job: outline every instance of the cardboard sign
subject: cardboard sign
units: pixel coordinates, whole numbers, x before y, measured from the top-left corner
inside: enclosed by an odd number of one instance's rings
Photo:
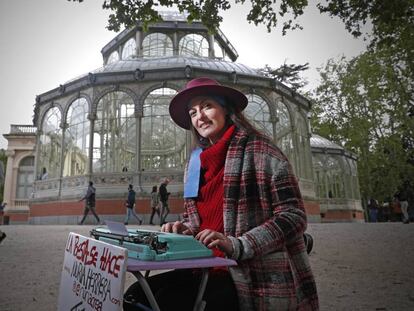
[[[122,310],[127,254],[127,250],[123,248],[109,244],[71,232],[66,243],[59,295],[58,310],[65,311],[110,311],[114,310],[118,311]]]

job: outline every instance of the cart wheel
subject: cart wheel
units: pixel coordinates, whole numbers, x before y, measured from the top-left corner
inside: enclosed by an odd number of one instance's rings
[[[311,235],[307,233],[304,233],[303,238],[304,236],[304,240],[306,247],[307,253],[310,254],[313,248],[313,239]]]

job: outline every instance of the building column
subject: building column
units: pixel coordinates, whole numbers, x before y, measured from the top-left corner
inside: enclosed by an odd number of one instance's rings
[[[139,102],[139,99],[135,105],[135,112],[134,112],[136,127],[136,145],[135,166],[137,179],[138,189],[143,192],[142,184],[141,175],[142,177],[141,160],[141,135],[142,133],[141,128],[141,124],[143,113],[143,103]]]
[[[215,39],[214,41],[214,34],[213,36],[212,34],[208,36],[209,48],[209,57],[210,59],[214,59],[215,58],[214,43]]]
[[[89,175],[89,179],[91,179],[93,162],[93,148],[94,128],[94,122],[96,118],[96,114],[92,113],[90,113],[87,118],[90,122],[90,126],[89,145],[89,161],[87,174]]]
[[[136,55],[139,57],[143,56],[142,55],[142,31],[138,30],[136,33]]]
[[[14,201],[15,194],[13,195],[12,193],[13,185],[16,181],[16,177],[13,173],[14,160],[15,152],[14,150],[6,150],[5,154],[8,157],[5,175],[4,190],[3,197],[3,201],[7,203],[5,210],[6,211],[10,209],[12,204]]]

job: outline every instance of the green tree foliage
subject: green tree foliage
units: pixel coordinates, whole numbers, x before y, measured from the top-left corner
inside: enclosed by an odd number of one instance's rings
[[[160,0],[156,1],[150,0],[105,0],[103,3],[103,8],[112,10],[113,13],[110,14],[107,28],[118,32],[123,25],[126,28],[134,26],[138,20],[142,22],[145,28],[152,23],[163,20],[158,11],[164,8],[176,8],[180,13],[188,12],[188,22],[199,20],[212,32],[216,32],[222,20],[220,12],[231,8],[230,1],[224,0],[191,1],[187,0]],[[279,19],[283,19],[282,32],[285,33],[289,29],[301,28],[301,26],[293,21],[299,16],[303,14],[303,9],[308,5],[307,0],[280,0],[277,6],[278,1],[270,0],[235,0],[235,4],[245,5],[246,2],[250,2],[251,8],[246,18],[250,23],[259,24],[263,24],[267,27],[268,31],[277,26]],[[82,2],[85,0],[67,0],[75,2]]]
[[[288,86],[295,91],[297,91],[302,88],[308,84],[307,80],[300,76],[301,72],[305,71],[305,70],[309,69],[309,62],[302,65],[288,64],[285,62],[283,65],[275,69],[274,69],[267,65],[263,68],[258,69],[259,72],[266,76],[277,80],[278,81],[283,83]]]
[[[371,49],[348,62],[344,57],[337,61],[329,60],[324,68],[320,70],[322,82],[314,94],[314,105],[312,123],[315,132],[340,144],[358,155],[358,170],[362,195],[366,198],[373,196],[381,200],[393,195],[404,181],[414,181],[414,116],[413,73],[405,60],[401,59],[396,63],[395,55],[401,51],[394,46]]]

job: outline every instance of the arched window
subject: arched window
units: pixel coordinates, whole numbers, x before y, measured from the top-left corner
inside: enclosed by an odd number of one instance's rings
[[[328,194],[326,177],[326,173],[324,165],[325,160],[325,156],[322,154],[313,154],[312,158],[313,162],[313,166],[315,175],[316,191],[317,197],[322,198],[328,198]]]
[[[297,156],[297,160],[296,162],[297,166],[297,170],[296,174],[300,177],[305,179],[309,179],[309,180],[313,178],[312,174],[312,170],[311,168],[312,164],[310,146],[308,128],[307,122],[305,118],[298,112],[297,119],[297,124],[296,128],[297,132],[296,134],[297,138],[297,144],[298,144],[296,152]]]
[[[88,112],[89,108],[87,100],[84,98],[79,98],[72,103],[69,108],[66,121],[68,127],[65,132],[64,153],[64,163],[63,176],[70,176],[83,175],[88,173],[88,163],[90,127],[90,122],[88,119]]]
[[[179,55],[187,56],[191,56],[208,57],[208,53],[209,47],[208,41],[202,35],[196,34],[188,34],[181,39],[179,43]]]
[[[295,149],[293,141],[293,137],[291,121],[290,114],[288,109],[286,105],[280,101],[276,101],[276,126],[275,124],[276,131],[275,136],[277,145],[288,158],[292,165],[295,166]]]
[[[93,172],[121,172],[125,166],[129,170],[135,170],[136,146],[136,121],[134,111],[134,104],[133,100],[127,93],[120,91],[116,91],[107,94],[99,100],[97,108],[97,119],[95,120],[93,142]]]
[[[271,121],[271,117],[269,107],[265,100],[261,97],[257,95],[253,94],[248,94],[247,96],[248,100],[248,104],[244,111],[246,116],[254,125],[258,129],[267,135],[272,138],[274,137],[273,132],[273,126]]]
[[[48,110],[45,115],[41,127],[41,134],[39,142],[39,159],[37,175],[42,179],[49,178],[56,178],[60,177],[60,168],[62,145],[62,132],[60,127],[61,119],[61,115],[60,111],[56,106]]]
[[[17,180],[16,195],[16,199],[28,199],[32,192],[32,186],[34,179],[34,158],[32,155],[21,160],[19,164]]]
[[[166,34],[160,33],[151,33],[145,37],[142,43],[143,57],[151,58],[152,57],[156,57],[173,56],[173,43],[171,39]]]
[[[116,62],[119,61],[119,55],[117,51],[115,51],[111,53],[109,57],[108,56],[107,64],[111,64]]]
[[[350,189],[351,197],[356,200],[360,200],[361,199],[360,192],[358,176],[357,169],[357,161],[351,158],[346,158],[349,168],[349,177],[350,181],[348,184]]]
[[[186,134],[184,130],[174,124],[168,113],[169,104],[176,91],[169,88],[162,88],[152,91],[146,98],[144,104],[144,114],[142,120],[141,166],[143,170],[183,169],[186,157],[185,150]]]
[[[122,51],[122,59],[125,59],[130,58],[136,55],[136,42],[134,38],[130,38],[124,45]]]
[[[335,156],[328,156],[325,165],[327,178],[328,192],[328,198],[345,198],[345,188],[343,167],[342,166],[339,159]]]

